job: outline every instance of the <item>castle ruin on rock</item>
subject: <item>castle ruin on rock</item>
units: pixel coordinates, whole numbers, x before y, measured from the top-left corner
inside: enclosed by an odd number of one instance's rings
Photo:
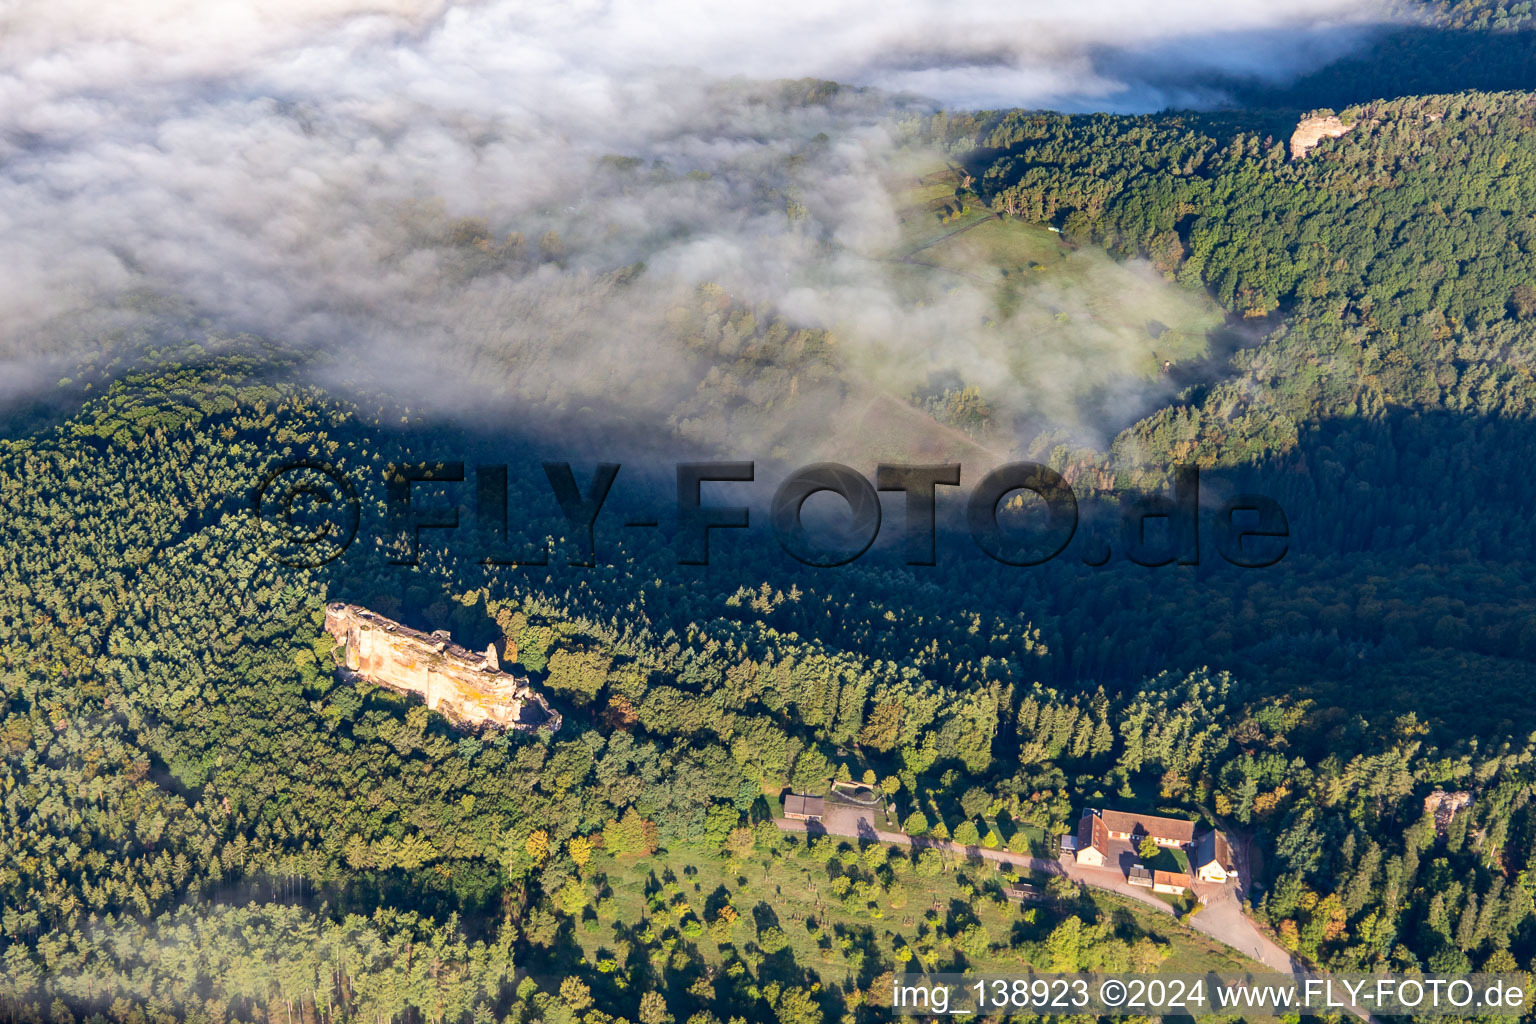
[[[1345,124],[1340,118],[1331,115],[1302,118],[1290,139],[1290,153],[1293,161],[1298,161],[1302,159],[1325,138],[1338,138],[1350,132],[1354,126]]]
[[[355,605],[335,601],[326,607],[325,628],[339,644],[340,661],[346,670],[367,681],[402,692],[422,694],[428,707],[464,726],[490,725],[520,731],[559,730],[562,719],[533,688],[526,677],[503,673],[493,644],[483,653],[472,652],[452,642],[447,630],[425,634]]]

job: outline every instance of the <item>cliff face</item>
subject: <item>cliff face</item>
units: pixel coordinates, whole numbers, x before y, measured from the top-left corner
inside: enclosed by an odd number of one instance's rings
[[[427,635],[357,606],[338,602],[327,606],[324,626],[342,648],[344,667],[365,680],[400,691],[423,694],[428,707],[459,723],[471,726],[491,725],[523,731],[558,730],[562,720],[541,695],[532,690],[526,677],[516,677],[502,672],[493,646],[478,654],[452,643],[446,630]]]
[[[1334,116],[1308,117],[1300,121],[1290,140],[1290,152],[1293,160],[1300,160],[1324,138],[1337,138],[1347,133],[1353,128]]]

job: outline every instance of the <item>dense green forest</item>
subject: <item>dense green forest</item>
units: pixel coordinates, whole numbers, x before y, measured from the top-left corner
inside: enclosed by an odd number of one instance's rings
[[[1128,806],[1198,818],[1251,841],[1260,858],[1250,911],[1305,963],[1329,969],[1536,970],[1536,479],[1536,96],[1511,89],[1529,75],[1530,4],[1436,6],[1371,50],[1229,112],[1118,116],[1008,111],[902,119],[893,129],[959,164],[957,204],[1136,261],[1221,305],[1234,346],[1177,371],[1178,396],[1097,449],[1061,436],[1025,437],[1026,453],[1067,474],[1084,497],[1085,527],[1061,560],[1029,570],[993,563],[944,525],[937,567],[907,567],[893,545],[835,571],[800,567],[764,537],[720,537],[711,567],[678,566],[668,527],[642,534],[613,525],[666,499],[629,489],[598,527],[599,565],[574,568],[537,459],[572,457],[542,437],[427,418],[387,394],[320,388],[302,350],[220,332],[138,295],[160,347],[123,343],[8,418],[0,445],[0,1012],[12,1020],[285,1024],[343,1021],[696,1024],[884,1020],[880,986],[903,969],[1214,969],[1242,962],[1174,920],[1059,879],[1027,878],[932,850],[782,832],[773,822],[782,790],[825,793],[834,779],[861,780],[893,800],[910,835],[1040,856],[1085,806]],[[555,736],[469,732],[408,697],[341,677],[320,611],[327,600],[348,600],[476,647],[503,644],[565,715]],[[833,339],[707,288],[670,318],[697,361],[676,421],[685,440],[715,422],[761,435],[802,397],[842,387]],[[1160,488],[1173,464],[1200,465],[1206,494],[1258,491],[1287,510],[1292,547],[1278,566],[1244,571],[1205,551],[1200,565],[1085,564],[1131,488]],[[419,567],[388,564],[385,465],[440,458],[515,465],[509,480],[525,534],[560,539],[547,567],[487,568],[464,532],[427,543]],[[295,457],[335,464],[361,491],[360,541],[327,566],[296,569],[274,560],[250,511],[251,491],[269,467]],[[924,400],[938,418],[983,437],[987,381],[963,381]],[[1337,114],[1351,131],[1293,160],[1285,134],[1301,113]],[[502,264],[527,255],[465,221],[444,245]],[[1424,799],[1437,789],[1471,793],[1473,804],[1439,829]],[[642,266],[592,282],[606,293],[646,287]],[[1038,902],[1010,903],[1004,884],[1038,884]],[[1382,88],[1386,63],[1419,70]]]
[[[478,440],[440,427],[406,437],[324,393],[273,382],[293,356],[214,338],[120,377],[68,419],[6,443],[5,766],[4,925],[8,1012],[24,1018],[103,1013],[115,1019],[589,1017],[798,1020],[881,1013],[863,997],[879,974],[905,963],[1080,965],[1164,962],[1175,940],[1060,885],[1049,904],[997,920],[987,891],[962,863],[827,840],[816,850],[764,823],[781,787],[821,791],[833,777],[869,777],[898,798],[907,830],[1029,849],[1030,836],[1062,830],[1082,802],[1124,801],[1198,814],[1265,837],[1276,866],[1258,909],[1297,953],[1324,966],[1528,967],[1532,953],[1532,739],[1503,729],[1457,735],[1433,704],[1396,715],[1324,687],[1308,697],[1211,670],[1080,680],[1055,647],[1092,641],[1000,610],[995,571],[965,589],[874,569],[840,578],[747,559],[729,572],[682,577],[660,549],[619,550],[610,569],[489,577],[441,551],[404,573],[363,544],[325,570],[293,570],[270,562],[244,505],[253,480],[282,453],[330,459],[357,475],[368,514],[383,520],[381,463]],[[567,729],[548,740],[463,734],[412,700],[337,677],[319,615],[325,598],[339,595],[470,640],[507,638],[567,713]],[[673,914],[658,851],[758,867],[766,881],[792,862],[826,880],[855,925],[766,919],[750,890]],[[1430,786],[1469,787],[1479,800],[1440,837],[1421,807]],[[953,888],[952,912],[906,924],[883,918],[937,877]],[[1148,582],[1140,569],[1105,575],[1093,600],[1114,603]],[[1253,605],[1228,611],[1236,633]]]
[[[1382,101],[1340,111],[1351,132],[1292,162],[1281,143],[1243,134],[1219,138],[1194,118],[1119,119],[1010,114],[980,139],[983,149],[999,152],[986,169],[981,186],[999,210],[1028,219],[1059,222],[1065,233],[1127,255],[1140,252],[1180,280],[1209,287],[1222,304],[1244,318],[1284,317],[1284,328],[1238,364],[1243,378],[1212,389],[1197,408],[1226,411],[1241,424],[1242,396],[1252,382],[1278,425],[1229,438],[1223,448],[1187,452],[1208,462],[1247,461],[1289,440],[1298,423],[1404,407],[1516,418],[1530,416],[1530,393],[1523,372],[1536,300],[1531,153],[1525,143],[1536,107],[1527,93],[1502,93]]]

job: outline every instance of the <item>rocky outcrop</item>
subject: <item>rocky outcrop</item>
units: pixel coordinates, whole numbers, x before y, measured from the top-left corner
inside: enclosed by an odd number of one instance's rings
[[[1424,799],[1424,811],[1433,816],[1437,834],[1443,838],[1448,834],[1449,826],[1458,812],[1472,806],[1474,802],[1473,794],[1467,791],[1448,792],[1438,788]]]
[[[1290,140],[1290,151],[1292,160],[1300,160],[1324,138],[1337,138],[1349,132],[1353,126],[1347,125],[1337,117],[1332,115],[1308,117],[1300,121]]]
[[[486,725],[522,731],[559,730],[562,719],[530,685],[527,678],[502,672],[494,646],[479,654],[452,643],[449,632],[422,633],[358,606],[337,602],[326,607],[325,627],[340,646],[340,661],[346,670],[367,681],[403,692],[422,694],[428,706],[459,724],[476,727]]]

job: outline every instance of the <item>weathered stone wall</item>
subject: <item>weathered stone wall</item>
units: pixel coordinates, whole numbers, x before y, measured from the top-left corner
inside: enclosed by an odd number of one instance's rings
[[[541,695],[532,690],[527,679],[502,672],[493,646],[478,654],[453,643],[446,630],[427,635],[358,606],[337,602],[326,607],[325,627],[341,647],[342,664],[349,671],[370,682],[404,692],[423,694],[427,706],[464,725],[489,725],[525,731],[558,730],[562,720]]]

